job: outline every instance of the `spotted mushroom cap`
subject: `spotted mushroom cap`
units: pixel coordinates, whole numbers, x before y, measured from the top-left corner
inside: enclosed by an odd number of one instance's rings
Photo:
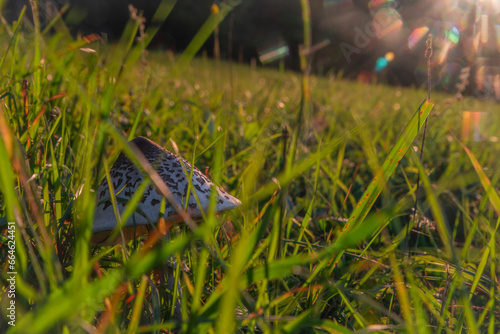
[[[161,177],[180,204],[185,202],[189,183],[180,161],[181,158],[189,176],[192,167],[193,175],[192,183],[204,212],[208,211],[211,189],[217,190],[216,212],[221,212],[233,209],[239,206],[241,202],[221,188],[214,185],[202,172],[185,160],[168,151],[152,141],[143,137],[137,137],[131,141],[141,152]],[[118,209],[122,214],[128,202],[143,181],[145,175],[122,152],[110,170],[110,174],[117,200]],[[124,227],[147,225],[158,222],[163,195],[151,183],[146,190],[132,217],[125,223]],[[98,202],[94,218],[93,233],[112,230],[117,223],[110,197],[109,187],[105,177],[97,189],[97,198]],[[201,211],[192,192],[191,192],[186,212],[193,218],[201,217]],[[179,214],[167,200],[164,215],[166,221],[179,220]]]

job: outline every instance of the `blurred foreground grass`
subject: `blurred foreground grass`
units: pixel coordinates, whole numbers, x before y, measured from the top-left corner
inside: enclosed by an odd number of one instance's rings
[[[140,23],[132,21],[117,45],[105,45],[93,35],[75,41],[60,26],[52,36],[26,36],[15,26],[2,26],[0,46],[0,170],[2,290],[0,313],[9,315],[8,221],[16,221],[16,326],[11,328],[3,315],[0,328],[14,332],[160,332],[168,329],[189,332],[361,332],[494,333],[500,331],[499,264],[496,255],[500,206],[498,202],[500,112],[497,105],[468,98],[454,102],[448,95],[432,94],[435,105],[429,118],[422,165],[418,161],[421,133],[412,144],[365,219],[348,228],[344,219],[352,214],[404,128],[427,95],[423,90],[354,83],[334,78],[310,78],[311,100],[309,118],[302,120],[302,79],[300,74],[213,61],[202,57],[191,60],[161,51],[144,52],[140,43],[132,42]],[[89,244],[97,183],[104,177],[104,164],[111,166],[128,138],[144,135],[202,168],[208,166],[212,179],[244,202],[242,208],[223,217],[209,216],[194,234],[182,224],[175,229],[172,241],[141,252],[141,245],[92,248]],[[182,319],[173,319],[162,270],[170,256],[186,261],[191,272],[177,271],[183,288]],[[476,168],[456,137],[462,137],[464,111],[483,111],[476,142],[463,138]],[[411,218],[415,196],[418,200],[418,227]],[[415,185],[419,169],[422,185],[417,193]],[[414,230],[406,237],[408,223]]]

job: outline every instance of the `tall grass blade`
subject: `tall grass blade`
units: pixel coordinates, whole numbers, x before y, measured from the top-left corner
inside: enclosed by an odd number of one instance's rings
[[[148,281],[148,277],[144,275],[141,278],[140,284],[135,297],[135,300],[130,323],[128,330],[128,333],[137,333],[138,329],[140,318],[143,307],[143,303],[146,289]]]
[[[141,56],[142,52],[146,49],[151,42],[163,23],[171,12],[177,0],[164,0],[160,2],[159,6],[145,32],[145,35],[141,43],[137,43],[132,49],[127,59],[124,64],[125,68],[130,68],[138,61]]]
[[[473,166],[478,176],[483,187],[486,192],[491,203],[497,214],[500,215],[500,197],[493,186],[490,180],[485,173],[481,165],[473,153],[463,144],[459,142],[467,154],[472,163]],[[496,228],[498,230],[498,222]]]
[[[362,196],[353,212],[351,214],[346,229],[350,228],[354,225],[363,221],[378,197],[390,177],[394,172],[399,163],[423,126],[425,120],[432,110],[434,103],[426,99],[421,105],[408,123],[389,153],[381,167]]]
[[[240,3],[234,0],[233,3],[219,3],[218,13],[212,13],[199,30],[188,45],[186,49],[182,54],[179,59],[178,64],[178,70],[181,71],[188,65],[191,60],[197,53],[206,41],[216,28],[224,19],[235,6]]]

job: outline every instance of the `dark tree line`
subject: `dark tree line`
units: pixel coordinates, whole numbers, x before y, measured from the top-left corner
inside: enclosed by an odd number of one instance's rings
[[[314,55],[313,70],[321,74],[342,71],[346,77],[355,78],[362,72],[373,72],[377,59],[389,51],[395,53],[395,58],[380,75],[385,82],[401,85],[411,85],[420,84],[416,67],[424,62],[425,40],[412,49],[408,49],[408,38],[413,29],[426,25],[432,32],[448,9],[446,1],[422,0],[397,0],[386,2],[396,10],[403,25],[397,37],[383,40],[375,36],[371,26],[374,2],[367,0],[309,0],[313,43],[324,45]],[[299,70],[298,46],[303,42],[303,29],[302,8],[299,0],[241,0],[219,26],[219,42],[222,57],[242,60],[246,62],[280,46],[288,47],[288,56],[283,58],[286,68]],[[47,24],[51,15],[69,2],[69,7],[63,16],[73,35],[95,33],[106,36],[109,42],[118,39],[130,17],[129,5],[133,6],[150,22],[161,0],[38,0],[41,24]],[[171,49],[178,53],[183,51],[211,13],[211,6],[220,2],[212,0],[178,0],[169,16],[151,44],[153,48]],[[449,52],[448,60],[454,63],[458,69],[452,76],[452,81],[458,78],[460,68],[471,66],[474,73],[474,64],[463,56],[464,49],[471,48],[464,44],[473,32],[475,10],[470,1],[458,0],[459,10],[468,13],[468,26],[461,30],[459,44]],[[23,5],[28,7],[26,17],[32,17],[28,0],[8,0],[1,13],[10,21],[15,20]],[[213,35],[202,48],[209,54],[213,53]],[[234,2],[238,0],[223,0]]]

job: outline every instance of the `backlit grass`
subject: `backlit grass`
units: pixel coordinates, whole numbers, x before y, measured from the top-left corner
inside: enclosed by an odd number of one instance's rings
[[[311,103],[307,121],[303,119],[303,82],[301,74],[223,62],[160,51],[143,51],[146,43],[133,41],[140,24],[132,20],[119,43],[107,46],[94,36],[76,40],[68,35],[60,21],[54,21],[55,34],[27,34],[20,25],[1,26],[0,57],[0,185],[2,245],[0,253],[2,275],[1,313],[8,312],[7,222],[16,221],[16,327],[11,327],[3,315],[0,329],[15,332],[156,332],[172,330],[187,332],[325,332],[472,333],[497,333],[500,329],[497,258],[499,210],[498,200],[500,112],[497,104],[467,98],[454,102],[449,95],[433,93],[434,107],[429,117],[423,162],[419,161],[421,131],[425,116],[411,120],[427,96],[425,90],[353,83],[337,78],[310,77]],[[174,229],[171,243],[159,242],[150,250],[132,242],[126,247],[93,247],[89,245],[97,184],[105,175],[104,165],[111,166],[129,137],[145,136],[194,163],[202,171],[207,165],[212,179],[244,202],[240,209],[222,216],[208,215],[195,232],[182,224]],[[173,320],[170,296],[165,292],[163,269],[170,256],[187,263],[190,272],[177,271],[183,289],[182,320]],[[462,112],[484,111],[479,142],[462,137]],[[379,196],[369,191],[371,184],[380,182],[381,167],[387,182],[380,183]],[[406,152],[396,168],[398,150],[390,151],[400,143]],[[411,219],[415,197],[418,201],[418,222]],[[365,197],[371,198],[365,212],[357,206]],[[159,15],[159,22],[170,12],[167,2]],[[408,125],[414,134],[399,137]],[[417,172],[421,172],[421,187],[416,191]],[[406,236],[408,223],[415,230]]]

